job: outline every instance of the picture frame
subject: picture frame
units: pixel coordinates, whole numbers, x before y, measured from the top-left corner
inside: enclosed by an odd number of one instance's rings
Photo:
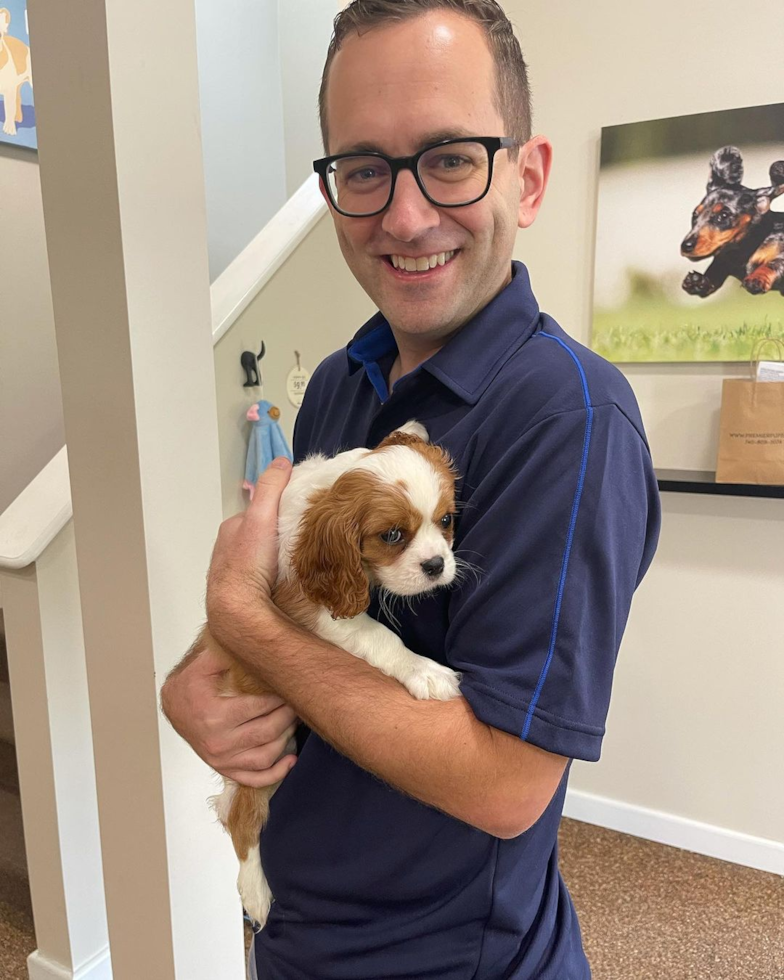
[[[0,34],[0,142],[35,150],[37,146],[37,133],[33,93],[32,70],[26,0],[0,0]]]
[[[615,362],[747,361],[756,342],[766,336],[784,338],[784,103],[717,111],[602,128],[591,347]]]

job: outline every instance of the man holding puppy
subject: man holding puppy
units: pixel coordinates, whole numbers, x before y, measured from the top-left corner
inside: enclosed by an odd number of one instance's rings
[[[296,423],[295,456],[375,444],[412,417],[452,454],[462,478],[455,548],[480,568],[476,580],[431,594],[400,614],[400,634],[408,647],[462,672],[461,697],[449,702],[415,701],[397,682],[291,623],[269,600],[276,569],[277,506],[290,471],[284,460],[266,470],[249,511],[222,524],[208,579],[208,615],[212,633],[281,697],[218,699],[215,664],[202,655],[168,681],[162,693],[167,716],[203,759],[226,776],[256,786],[282,782],[262,838],[262,861],[275,898],[266,927],[255,939],[255,967],[263,980],[373,980],[429,977],[450,980],[582,980],[591,977],[572,903],[557,868],[557,834],[571,758],[598,759],[616,656],[634,590],[652,559],[660,522],[656,484],[634,396],[619,372],[568,337],[536,304],[524,265],[511,262],[518,229],[532,225],[544,196],[552,156],[547,139],[531,136],[526,67],[508,21],[495,0],[356,0],[338,18],[322,84],[321,113],[326,158],[316,164],[346,262],[381,311],[315,372]],[[298,717],[311,729],[298,758],[278,758]]]

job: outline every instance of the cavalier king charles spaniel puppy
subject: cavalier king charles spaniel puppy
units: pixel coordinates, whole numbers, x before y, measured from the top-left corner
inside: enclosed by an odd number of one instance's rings
[[[359,449],[342,452],[332,458],[314,454],[295,466],[281,500],[279,514],[279,571],[273,594],[275,604],[295,621],[401,682],[415,698],[449,699],[459,694],[459,673],[408,650],[396,634],[366,614],[374,588],[380,590],[380,602],[394,620],[388,603],[395,597],[413,597],[453,583],[458,565],[452,551],[456,476],[449,455],[429,442],[426,430],[418,422],[410,422],[387,437],[375,450]],[[240,863],[238,887],[245,910],[259,929],[265,924],[272,896],[261,866],[259,836],[269,811],[269,801],[277,786],[259,789],[243,786],[224,778],[224,791],[212,801],[221,822],[229,832]],[[269,693],[226,651],[218,645],[205,626],[192,649],[194,654],[208,646],[221,652],[231,665],[225,674],[224,695]],[[296,751],[293,738],[283,754]]]

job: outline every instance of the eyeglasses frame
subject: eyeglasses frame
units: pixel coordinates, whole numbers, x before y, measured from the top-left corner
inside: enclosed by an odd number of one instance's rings
[[[468,206],[482,200],[489,191],[492,181],[495,154],[501,149],[509,149],[520,145],[518,140],[512,137],[473,137],[452,138],[428,145],[412,156],[393,158],[377,151],[351,152],[329,156],[313,161],[313,169],[320,177],[335,210],[343,216],[360,218],[376,216],[388,208],[393,199],[397,177],[401,170],[410,170],[422,194],[433,206],[441,208],[455,208]],[[418,165],[420,158],[429,152],[440,147],[460,143],[478,143],[484,146],[488,154],[489,167],[487,185],[482,194],[469,201],[456,204],[442,204],[433,199],[428,192],[418,172]],[[336,161],[351,157],[368,157],[383,160],[389,165],[391,174],[390,194],[384,206],[372,212],[358,214],[342,210],[334,199],[327,175],[328,167]]]

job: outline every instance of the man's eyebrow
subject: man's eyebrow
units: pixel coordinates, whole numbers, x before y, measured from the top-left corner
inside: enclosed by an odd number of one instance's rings
[[[335,155],[350,154],[373,153],[384,153],[383,149],[378,145],[371,142],[360,142],[337,150]]]
[[[417,141],[415,152],[437,143],[452,139],[468,138],[477,134],[463,129],[449,129],[436,131],[426,134]],[[338,155],[345,154],[378,153],[390,156],[380,145],[369,141],[363,141],[346,147],[337,151]]]
[[[453,139],[462,139],[477,136],[475,132],[460,128],[436,131],[425,135],[419,143],[417,149],[420,150],[430,145]]]

